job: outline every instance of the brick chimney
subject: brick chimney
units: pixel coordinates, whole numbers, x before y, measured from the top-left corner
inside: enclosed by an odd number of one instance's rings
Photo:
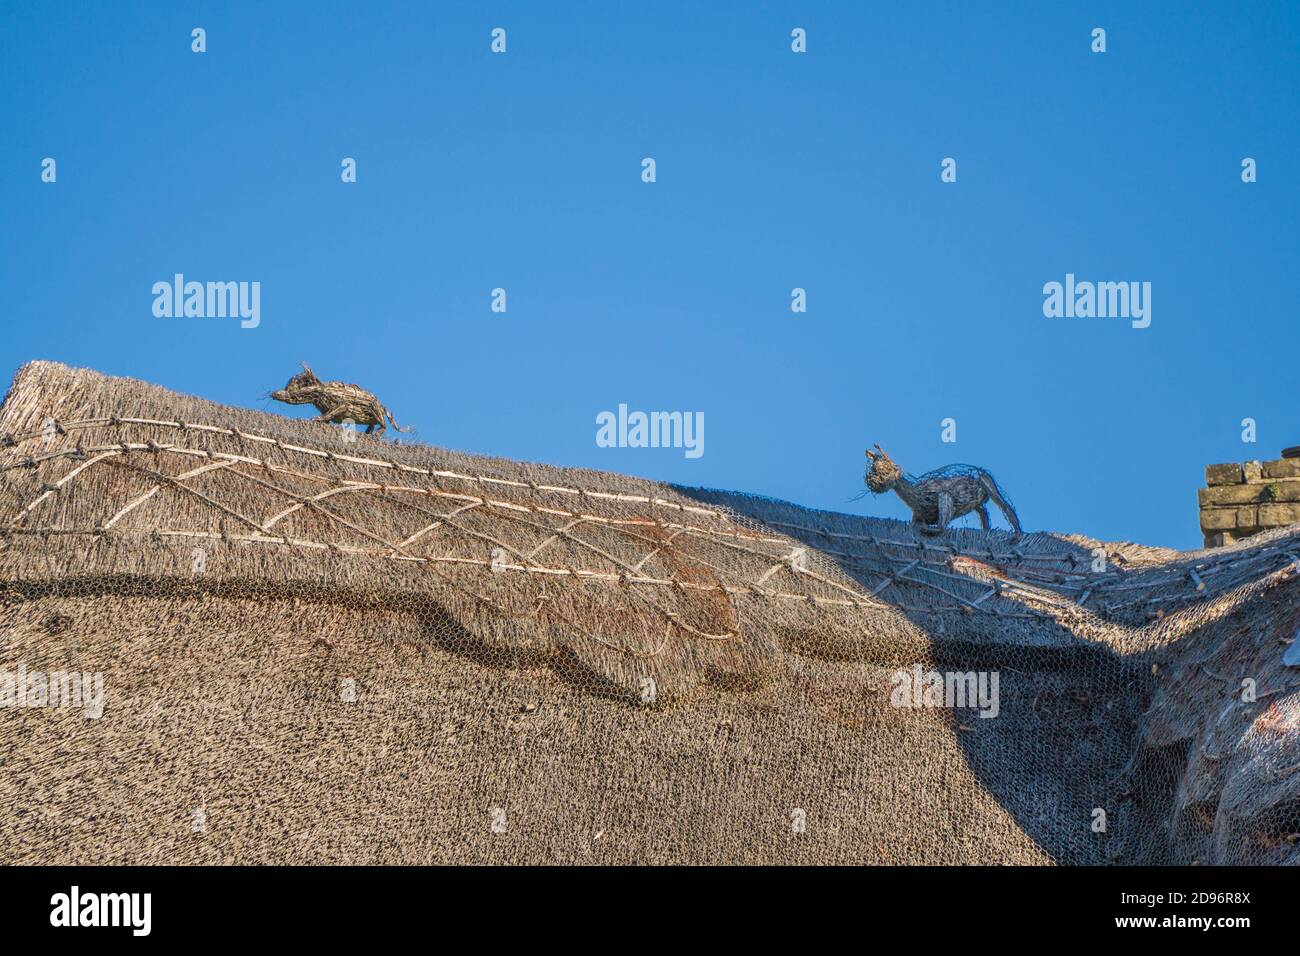
[[[1206,547],[1220,547],[1269,529],[1300,523],[1300,457],[1286,457],[1278,460],[1208,465],[1205,470],[1207,487],[1199,491],[1200,523]]]

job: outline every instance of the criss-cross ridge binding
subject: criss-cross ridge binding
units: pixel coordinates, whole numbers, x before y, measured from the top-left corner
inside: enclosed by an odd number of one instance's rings
[[[1100,548],[1093,557],[1076,549],[1054,553],[1013,546],[968,549],[914,537],[849,534],[774,519],[768,525],[849,545],[847,550],[825,547],[817,550],[880,579],[869,591],[857,591],[800,564],[799,548],[790,551],[788,539],[739,527],[731,514],[660,498],[530,482],[412,466],[378,458],[289,444],[277,439],[210,424],[115,415],[63,423],[52,419],[39,431],[0,437],[0,446],[19,450],[0,470],[33,469],[44,463],[65,462],[68,468],[10,518],[3,534],[96,534],[145,530],[149,534],[321,549],[390,560],[475,565],[494,571],[602,578],[628,584],[761,593],[770,597],[857,608],[885,606],[875,595],[906,584],[950,597],[952,605],[929,605],[924,609],[1008,613],[985,603],[997,594],[1052,605],[1054,595],[1071,596],[1079,607],[1091,601],[1111,612],[1135,606],[1203,599],[1251,579],[1263,564],[1295,565],[1300,559],[1286,542],[1265,546],[1256,553],[1221,552],[1132,580],[1124,550]],[[254,456],[192,447],[183,442],[125,441],[22,454],[29,446],[87,430],[134,426],[226,436],[311,459],[343,462],[391,474],[397,481],[332,480],[309,471],[274,464]],[[156,483],[90,528],[53,527],[39,522],[41,507],[95,466],[129,469]],[[643,574],[645,564],[683,534],[755,558],[762,571],[751,581],[714,566],[730,582],[716,586]],[[167,528],[160,524],[141,529],[123,521],[166,489],[193,497],[244,533],[218,533]],[[323,503],[340,495],[367,496],[405,506],[416,530],[397,541],[361,528]],[[287,505],[273,514],[257,517],[194,487],[192,481],[215,472],[230,476],[236,499],[241,481],[283,497]],[[682,519],[616,518],[519,502],[530,490],[678,513]],[[363,539],[356,544],[304,539],[274,532],[283,520],[300,510],[311,510]],[[477,509],[492,511],[526,538],[539,531],[545,537],[527,549],[469,527],[458,519]],[[504,549],[510,560],[435,554],[427,549],[439,532]],[[584,539],[574,530],[586,524],[604,526],[647,547],[627,561]],[[553,567],[538,559],[547,546],[562,538],[582,548],[607,567]],[[831,593],[783,591],[765,586],[775,573],[786,569],[831,588]],[[992,582],[972,598],[943,586],[943,581],[969,583],[972,579]],[[479,494],[400,482],[420,477],[458,484]],[[304,495],[276,478],[306,482],[321,489]],[[668,533],[666,542],[646,537],[640,530],[652,527]],[[692,516],[711,519],[724,527],[683,523]],[[1090,573],[1088,566],[1099,558],[1114,570]],[[513,498],[492,498],[492,489],[514,491]],[[162,471],[169,459],[180,466],[173,471]],[[878,553],[869,561],[862,544]]]

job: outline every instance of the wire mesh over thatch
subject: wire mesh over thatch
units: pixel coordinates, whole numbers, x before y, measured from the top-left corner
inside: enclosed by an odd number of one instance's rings
[[[1222,551],[1185,553],[1064,536],[955,530],[931,539],[898,522],[821,512],[767,499],[385,442],[331,426],[224,407],[142,383],[36,362],[20,370],[0,413],[0,675],[85,674],[103,677],[103,712],[6,702],[0,682],[0,851],[6,860],[75,862],[1300,862],[1300,673],[1280,660],[1300,621],[1300,532],[1279,532]],[[899,706],[899,672],[996,679],[996,705]]]

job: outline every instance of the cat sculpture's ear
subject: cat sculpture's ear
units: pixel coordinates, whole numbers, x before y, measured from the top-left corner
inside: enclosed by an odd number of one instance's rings
[[[866,458],[874,462],[877,456],[868,448],[865,452]]]

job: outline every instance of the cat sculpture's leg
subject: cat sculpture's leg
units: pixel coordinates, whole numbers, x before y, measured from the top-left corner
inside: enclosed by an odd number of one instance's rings
[[[990,530],[990,521],[988,512],[986,507],[983,503],[976,507],[982,530]]]
[[[919,533],[931,537],[943,534],[947,524],[953,518],[954,503],[951,495],[940,492],[937,497],[938,522],[931,524],[914,512],[912,522]]]
[[[948,492],[940,492],[938,496],[938,522],[934,532],[939,533],[944,531],[953,517],[954,507],[954,499]]]
[[[341,405],[317,416],[315,421],[324,422],[333,422],[336,417],[342,414],[345,410],[346,406]]]
[[[1022,535],[1021,525],[1015,510],[1011,503],[991,476],[986,473],[980,476],[980,482],[983,486],[990,500],[1001,510],[1012,529],[1017,539]]]
[[[923,517],[914,512],[911,521],[912,526],[918,534],[929,537],[940,533],[933,525],[925,521]]]

